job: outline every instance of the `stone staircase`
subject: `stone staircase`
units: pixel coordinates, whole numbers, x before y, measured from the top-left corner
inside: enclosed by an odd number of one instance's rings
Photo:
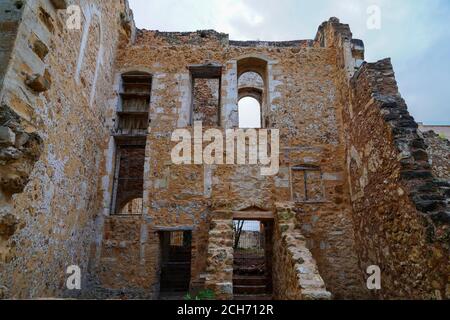
[[[263,276],[253,275],[235,275],[233,278],[233,284],[234,300],[272,300],[272,295],[268,293],[269,291],[267,287],[268,281],[267,277]]]

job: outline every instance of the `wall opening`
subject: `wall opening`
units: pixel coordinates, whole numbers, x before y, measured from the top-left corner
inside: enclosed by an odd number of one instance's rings
[[[189,69],[191,73],[192,83],[192,102],[191,125],[197,121],[202,122],[204,127],[215,127],[220,126],[221,110],[220,111],[221,99],[221,78],[222,68],[220,65],[208,64],[206,65],[200,65],[190,66]]]
[[[239,128],[265,128],[269,126],[268,119],[268,110],[267,106],[269,100],[267,96],[268,94],[267,73],[267,61],[258,58],[250,57],[239,60],[237,64],[238,78],[238,101],[239,123]]]
[[[234,238],[234,252],[233,275],[233,289],[235,297],[262,296],[272,295],[272,283],[272,223],[271,221],[245,220],[236,220],[233,222]]]
[[[160,232],[161,254],[161,267],[160,290],[160,294],[162,298],[167,297],[178,297],[186,295],[189,291],[190,287],[191,275],[192,241],[192,231],[172,231],[170,232]]]
[[[138,215],[143,213],[143,197],[144,175],[145,153],[145,142],[135,145],[127,143],[117,145],[116,170],[114,178],[114,183],[113,204],[112,213],[119,215]]]
[[[239,108],[239,128],[253,128],[257,129],[262,128],[261,117],[261,107],[260,102],[256,99],[252,97],[245,97],[240,99],[238,104]]]
[[[140,135],[142,136],[147,134],[149,123],[149,112],[151,96],[151,91],[152,75],[142,72],[130,72],[122,75],[121,78],[120,103],[117,112],[116,125],[115,130],[117,135],[125,136],[126,135],[133,136]]]
[[[149,107],[151,98],[152,76],[148,73],[137,71],[133,71],[121,74],[120,93],[119,91],[120,99],[116,114],[115,125],[113,132],[116,145],[116,156],[111,213],[118,215],[141,215],[143,212],[143,204],[144,172],[145,162],[146,140],[149,122]]]
[[[135,215],[133,214],[139,215],[143,213],[143,198],[136,198],[126,203],[118,213],[118,214],[123,215]]]

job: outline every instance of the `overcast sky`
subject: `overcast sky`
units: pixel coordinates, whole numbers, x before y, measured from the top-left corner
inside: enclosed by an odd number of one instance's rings
[[[364,40],[366,48],[366,60],[371,62],[387,57],[392,57],[401,92],[408,104],[411,112],[417,121],[429,124],[450,124],[450,1],[445,0],[259,0],[129,0],[134,12],[138,28],[165,31],[194,31],[202,29],[212,29],[230,34],[232,40],[283,40],[314,39],[319,24],[332,16],[340,18],[342,23],[349,23],[355,37]],[[367,25],[368,15],[367,10],[372,5],[377,5],[381,10],[381,30],[368,30]]]

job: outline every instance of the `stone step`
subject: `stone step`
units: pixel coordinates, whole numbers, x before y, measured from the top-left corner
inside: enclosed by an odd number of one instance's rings
[[[234,285],[233,290],[234,294],[240,295],[244,294],[245,295],[262,295],[266,294],[267,290],[266,285],[259,286],[251,285],[253,286],[239,285]]]
[[[233,284],[236,286],[264,286],[266,285],[268,281],[266,277],[264,276],[238,276],[238,275],[233,277]]]
[[[234,295],[234,300],[243,301],[268,301],[273,300],[273,296],[271,295],[266,294],[256,295],[249,295],[241,294],[243,295],[238,294],[236,295]]]

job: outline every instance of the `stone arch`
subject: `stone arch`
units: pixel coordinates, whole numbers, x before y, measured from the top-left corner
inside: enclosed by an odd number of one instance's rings
[[[248,56],[242,56],[237,59],[237,73],[238,79],[245,73],[250,72],[254,72],[260,75],[265,82],[267,79],[267,67],[269,63],[269,60],[262,56],[258,55],[250,55]]]
[[[258,119],[251,122],[260,123],[259,127],[262,128],[267,127],[267,123],[265,120],[269,108],[268,103],[270,100],[268,94],[269,94],[268,75],[268,60],[259,56],[243,56],[237,62],[237,71],[238,93],[238,113],[241,112],[241,107],[240,103],[242,99],[248,97],[256,99],[259,103],[260,109],[260,113],[255,115]],[[249,117],[252,115],[247,115],[247,119]],[[241,116],[239,116],[240,120]]]
[[[242,98],[249,97],[253,98],[259,101],[259,102],[262,106],[263,99],[263,95],[264,91],[260,89],[252,87],[242,87],[244,88],[239,88],[238,100],[241,100]]]
[[[118,214],[123,215],[129,215],[127,214],[134,215],[138,215],[143,213],[143,198],[141,197],[134,197],[136,198],[131,198],[126,202],[122,203]]]

